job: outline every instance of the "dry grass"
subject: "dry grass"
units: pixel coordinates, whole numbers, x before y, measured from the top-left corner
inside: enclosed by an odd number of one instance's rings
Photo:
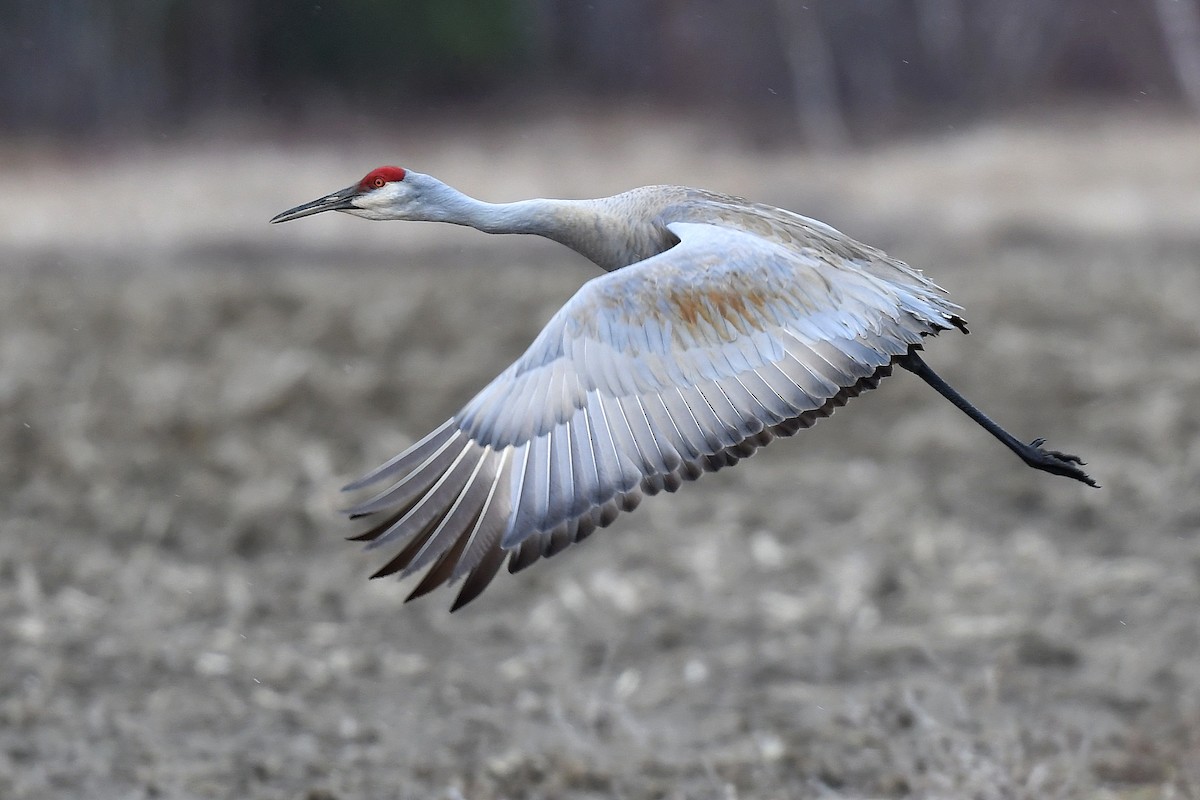
[[[355,798],[1195,797],[1200,791],[1200,293],[1196,148],[1187,126],[1137,124],[983,130],[957,140],[819,161],[798,154],[751,155],[697,134],[668,161],[642,156],[632,133],[609,142],[559,121],[564,131],[543,154],[509,130],[501,177],[462,136],[421,144],[421,164],[489,197],[603,191],[655,179],[681,179],[812,209],[926,268],[966,306],[976,334],[931,342],[930,363],[1017,432],[1087,456],[1101,492],[1029,471],[911,376],[897,376],[806,434],[671,497],[655,499],[605,533],[515,579],[499,579],[479,603],[450,617],[445,594],[402,608],[406,585],[362,580],[379,561],[340,541],[333,487],[426,431],[512,358],[589,270],[550,247],[437,228],[392,227],[333,217],[270,230],[260,223],[273,212],[346,181],[376,160],[315,150],[143,154],[86,168],[97,201],[65,239],[27,172],[5,175],[6,259],[0,277],[0,477],[7,497],[0,571],[0,796]],[[639,132],[653,155],[684,134],[670,128]],[[307,162],[303,175],[275,180],[293,160]],[[163,194],[145,199],[150,175]],[[1110,205],[1103,186],[1129,201]]]

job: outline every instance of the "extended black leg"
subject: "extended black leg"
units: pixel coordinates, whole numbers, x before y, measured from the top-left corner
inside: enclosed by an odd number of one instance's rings
[[[1099,487],[1079,466],[1086,463],[1076,456],[1043,449],[1044,439],[1036,439],[1028,444],[1022,443],[974,406],[941,378],[913,351],[897,359],[895,363],[918,376],[986,430],[1002,442],[1029,466],[1039,470],[1072,478],[1093,487]]]

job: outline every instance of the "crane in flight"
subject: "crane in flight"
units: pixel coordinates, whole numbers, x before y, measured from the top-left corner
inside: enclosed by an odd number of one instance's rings
[[[507,557],[510,573],[556,553],[636,507],[644,495],[676,491],[683,482],[736,463],[777,437],[793,435],[880,382],[896,365],[917,375],[1004,444],[1030,467],[1095,486],[1078,457],[1043,448],[1044,439],[1023,443],[978,410],[930,369],[918,354],[923,338],[954,327],[966,333],[965,322],[945,292],[918,271],[817,221],[782,209],[712,192],[676,186],[644,187],[606,198],[582,200],[536,199],[496,204],[479,201],[428,175],[390,165],[373,170],[354,185],[283,212],[270,220],[275,224],[331,210],[374,220],[441,221],[495,233],[535,234],[552,239],[584,255],[607,273],[590,280],[554,315],[526,352],[446,422],[394,458],[344,488],[383,487],[345,513],[373,524],[355,540],[402,547],[373,577],[428,570],[408,599],[423,595],[440,585],[464,579],[451,611],[479,596]]]

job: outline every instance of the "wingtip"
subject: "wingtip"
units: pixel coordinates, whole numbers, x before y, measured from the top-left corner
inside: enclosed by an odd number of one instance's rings
[[[346,484],[341,487],[339,491],[346,493],[356,491],[365,487],[370,483],[364,475],[364,477],[357,479]]]
[[[464,590],[459,593],[448,611],[451,613],[455,613],[478,597],[481,592],[468,593],[465,586]]]
[[[393,561],[387,564],[370,575],[368,580],[374,580],[390,576],[400,571],[401,567]]]
[[[405,598],[403,602],[408,603],[430,593],[439,584],[433,583],[427,585],[423,581],[409,593]]]

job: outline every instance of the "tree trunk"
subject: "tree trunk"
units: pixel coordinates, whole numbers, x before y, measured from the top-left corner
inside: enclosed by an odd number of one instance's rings
[[[1194,112],[1200,113],[1200,12],[1191,0],[1156,0],[1158,17],[1176,79],[1186,101]]]
[[[847,129],[838,88],[833,53],[820,18],[814,8],[815,2],[802,7],[798,0],[776,0],[776,8],[780,21],[780,35],[790,73],[796,108],[797,122],[804,137],[810,144],[825,147],[836,147],[845,143],[847,136]]]

